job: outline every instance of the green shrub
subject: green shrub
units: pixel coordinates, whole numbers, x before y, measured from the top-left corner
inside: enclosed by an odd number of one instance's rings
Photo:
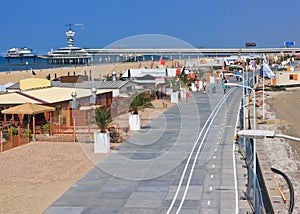
[[[138,114],[138,111],[142,110],[146,108],[152,108],[153,106],[151,102],[152,101],[151,97],[150,97],[143,93],[141,93],[134,97],[134,98],[131,103],[129,110],[134,114]]]
[[[101,131],[102,133],[106,133],[106,130],[108,126],[112,121],[112,117],[110,108],[106,107],[100,107],[95,109],[95,117],[96,123],[98,127]]]
[[[18,128],[17,128],[13,126],[11,126],[12,135],[18,135]]]
[[[50,124],[45,124],[43,127],[44,132],[45,132],[49,133],[50,131]]]

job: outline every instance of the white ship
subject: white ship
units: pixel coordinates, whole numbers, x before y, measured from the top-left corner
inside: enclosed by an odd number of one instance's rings
[[[18,58],[35,57],[36,55],[36,54],[32,52],[32,49],[25,47],[23,48],[13,48],[9,49],[5,55],[3,56],[6,58]]]

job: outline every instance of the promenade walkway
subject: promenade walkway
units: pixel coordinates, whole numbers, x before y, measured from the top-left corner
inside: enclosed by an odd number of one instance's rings
[[[73,186],[45,211],[45,214],[72,213],[166,213],[172,201],[188,156],[205,122],[220,99],[224,96],[221,86],[217,86],[217,94],[207,94],[193,93],[188,103],[182,102],[166,111],[161,117],[155,119],[145,128],[136,133],[119,147],[114,150]],[[182,209],[180,213],[234,213],[234,186],[232,157],[233,157],[233,134],[236,117],[233,113],[237,110],[240,97],[238,92],[230,102],[233,106],[227,113],[224,107],[223,116],[212,128],[207,138],[208,142],[201,153],[198,165]],[[239,156],[234,156],[237,160],[239,192],[241,196],[246,180]],[[242,201],[240,205],[240,211],[250,211],[248,205]],[[229,119],[230,124],[223,124],[222,132],[217,132],[220,128],[220,124]],[[178,207],[179,197],[174,204]],[[186,179],[182,185],[188,185]],[[216,178],[210,176],[214,173]]]

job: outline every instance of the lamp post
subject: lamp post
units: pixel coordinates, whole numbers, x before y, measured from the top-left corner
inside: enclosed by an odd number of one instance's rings
[[[257,163],[256,156],[256,137],[254,137],[253,140],[253,196],[254,210],[256,207],[256,196],[255,198],[256,190],[256,176],[257,178],[256,169],[256,161]],[[252,88],[248,86],[238,84],[234,83],[226,83],[225,85],[229,86],[240,87],[246,88],[251,90],[253,94],[253,130],[256,130],[256,101],[255,90]],[[245,131],[245,126],[244,129]]]
[[[291,140],[298,141],[300,142],[300,138],[295,137],[287,135],[280,134],[276,134],[275,131],[269,130],[241,130],[238,132],[238,136],[242,137],[251,138],[261,139],[266,138],[283,138]]]
[[[246,113],[245,107],[246,103],[245,98],[245,89],[243,88],[243,98],[242,96],[243,104],[243,129],[245,129],[246,123],[246,117],[245,113]],[[237,76],[240,78],[242,78],[243,87],[245,84],[244,75],[244,70],[242,66],[235,66],[237,67],[241,67],[242,71],[243,71],[242,75],[234,75]],[[244,151],[246,151],[246,140],[244,137],[243,142]]]
[[[242,70],[242,73],[243,85],[245,85],[245,71],[243,66],[239,65],[235,65],[231,66],[234,67],[238,68]],[[248,76],[246,79],[248,83]],[[246,94],[245,92],[244,94]],[[247,85],[248,87],[248,84]]]

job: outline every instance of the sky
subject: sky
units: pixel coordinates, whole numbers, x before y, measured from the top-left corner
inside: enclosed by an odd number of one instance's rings
[[[246,42],[256,42],[257,48],[268,47],[283,47],[284,41],[296,41],[296,47],[300,47],[300,31],[299,22],[300,0],[283,1],[275,0],[254,0],[250,1],[236,0],[153,0],[149,1],[139,0],[60,0],[11,0],[9,1],[1,1],[0,8],[0,54],[4,53],[9,49],[15,47],[28,47],[41,54],[45,54],[52,49],[57,49],[67,45],[67,40],[65,34],[68,28],[65,24],[84,24],[84,28],[76,26],[72,28],[76,33],[74,40],[76,46],[88,48],[103,48],[119,40],[129,37],[146,34],[159,34],[177,38],[186,42],[197,48],[244,48]]]

